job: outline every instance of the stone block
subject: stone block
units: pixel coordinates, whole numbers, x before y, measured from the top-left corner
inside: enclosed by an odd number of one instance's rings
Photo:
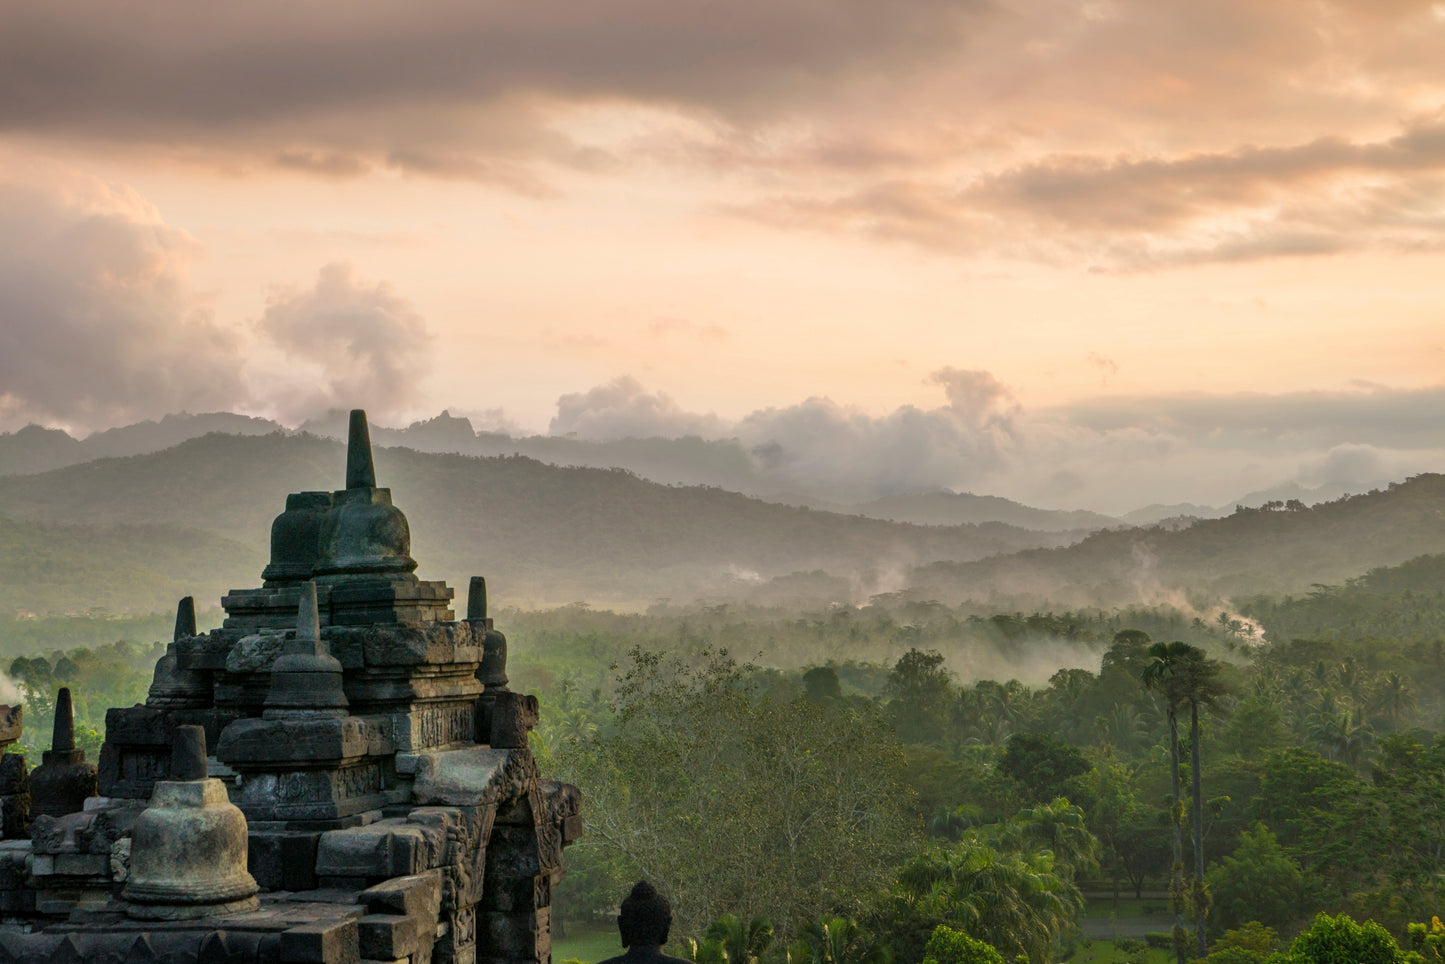
[[[30,799],[29,793],[24,794],[0,795],[0,837],[7,839],[21,838],[26,835],[29,821]]]
[[[318,884],[315,869],[320,832],[257,831],[253,830],[249,833],[248,869],[259,885],[266,890],[281,890],[294,891],[314,889]]]
[[[478,916],[475,908],[471,906],[457,908],[451,916],[444,931],[433,946],[433,959],[441,964],[474,964],[477,952],[477,932]]]
[[[438,871],[432,870],[422,874],[393,878],[366,889],[358,898],[370,914],[384,914],[403,915],[427,921],[434,927],[441,904],[441,878]]]
[[[0,756],[0,795],[9,795],[29,793],[29,775],[26,765],[26,758],[20,753],[7,753]]]
[[[388,761],[365,759],[361,762],[335,768],[300,770],[278,768],[272,772],[266,764],[259,772],[238,764],[243,776],[233,800],[252,822],[283,821],[332,821],[378,811],[389,802],[386,792],[388,781]]]
[[[46,762],[31,772],[31,809],[33,815],[45,814],[58,817],[83,810],[85,800],[97,792],[97,768],[87,762],[63,762],[78,755],[83,760],[83,751],[46,751]]]
[[[409,956],[416,950],[420,942],[420,935],[431,930],[427,922],[405,916],[369,914],[358,918],[359,951],[363,957],[380,960],[392,960]]]
[[[528,733],[538,724],[540,712],[539,702],[534,695],[504,692],[498,694],[492,706],[489,744],[494,748],[522,748],[528,746]]]
[[[300,925],[282,932],[280,943],[280,960],[286,964],[360,964],[358,925],[355,919],[345,919]]]
[[[417,755],[412,798],[418,805],[487,806],[512,794],[507,791],[524,783],[533,775],[522,756],[509,750],[486,747],[469,747],[460,749],[437,751]]]
[[[237,720],[225,729],[215,749],[216,758],[231,766],[239,768],[260,763],[312,763],[335,762],[359,758],[368,752],[368,740],[358,719],[348,717],[271,720],[253,718]]]
[[[74,853],[54,855],[54,870],[56,874],[64,876],[101,876],[109,878],[109,854]]]
[[[480,940],[486,945],[489,956],[528,960],[544,960],[550,952],[550,940],[543,940],[543,935],[550,933],[550,911],[544,910],[528,914],[513,914],[493,912],[478,912],[478,926],[481,930]]]
[[[430,839],[428,830],[396,820],[384,820],[367,826],[330,831],[322,834],[318,848],[316,870],[319,876],[361,877],[373,879],[415,875],[427,869],[428,855],[440,851],[441,841]]]

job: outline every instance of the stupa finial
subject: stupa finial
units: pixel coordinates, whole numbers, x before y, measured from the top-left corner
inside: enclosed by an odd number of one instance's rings
[[[296,638],[303,641],[314,642],[320,640],[319,614],[316,587],[314,582],[309,581],[302,584],[297,617]]]
[[[348,489],[377,487],[371,448],[367,418],[364,409],[351,410],[350,417],[347,458],[346,485]]]
[[[58,693],[53,724],[52,751],[73,751],[75,747],[75,734],[73,705],[71,692],[68,687],[61,687]]]
[[[207,752],[204,726],[197,725],[181,725],[176,727],[173,741],[170,779],[174,781],[193,781],[207,778]]]
[[[197,635],[197,626],[193,596],[182,597],[178,604],[173,636],[173,641],[177,641]]]
[[[485,578],[480,576],[472,576],[470,580],[466,615],[466,619],[470,621],[486,620],[487,616],[487,594]]]

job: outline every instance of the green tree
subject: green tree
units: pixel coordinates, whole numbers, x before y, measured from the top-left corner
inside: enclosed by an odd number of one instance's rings
[[[767,915],[785,933],[797,921],[842,908],[861,908],[864,895],[883,885],[912,842],[911,794],[903,781],[903,753],[877,709],[848,702],[825,707],[801,697],[786,699],[759,694],[754,671],[720,652],[706,653],[698,666],[635,649],[615,692],[616,713],[600,721],[598,731],[555,748],[558,769],[587,795],[587,837],[577,846],[612,852],[625,876],[659,881],[673,898],[680,936],[695,936],[725,912],[746,920]]]
[[[1088,772],[1090,768],[1088,762],[1077,748],[1053,736],[1045,734],[1016,734],[1008,738],[997,768],[1025,788],[1027,802],[1040,803],[1068,795],[1069,781]]]
[[[724,914],[710,925],[703,935],[707,941],[714,941],[721,945],[729,964],[757,964],[772,943],[774,936],[773,926],[766,918],[756,917],[745,924],[732,914]]]
[[[889,948],[849,917],[829,917],[805,924],[800,928],[793,952],[789,954],[790,964],[889,964],[892,958]]]
[[[1256,921],[1250,921],[1235,929],[1228,930],[1214,944],[1206,961],[1210,964],[1262,964],[1277,950],[1278,936],[1275,930]]]
[[[931,744],[944,742],[954,698],[951,674],[943,668],[944,658],[940,652],[911,649],[897,661],[884,688],[888,716],[900,741],[907,743]]]
[[[1225,857],[1211,868],[1208,877],[1213,913],[1222,928],[1237,928],[1251,920],[1276,927],[1291,923],[1307,909],[1306,881],[1297,862],[1287,855],[1272,832],[1263,823],[1241,834],[1239,844],[1232,856]]]
[[[1180,753],[1178,729],[1178,712],[1183,701],[1183,691],[1176,683],[1182,662],[1193,648],[1177,642],[1170,644],[1157,643],[1149,647],[1150,661],[1142,668],[1141,679],[1146,690],[1160,694],[1164,702],[1169,735],[1171,794],[1171,875],[1170,886],[1171,908],[1174,914],[1173,941],[1177,964],[1185,964],[1187,939],[1184,929],[1184,900],[1182,822],[1182,791],[1180,773]]]
[[[1357,923],[1344,913],[1335,918],[1321,912],[1310,926],[1293,941],[1286,955],[1291,964],[1405,964],[1405,954],[1384,927],[1373,921]]]
[[[1054,870],[1054,856],[1046,851],[1024,855],[1004,854],[977,840],[967,838],[955,847],[933,850],[912,859],[900,869],[894,902],[886,915],[894,929],[892,944],[901,958],[915,958],[920,948],[913,943],[920,932],[925,939],[939,923],[955,927],[993,946],[1009,957],[1023,955],[1036,964],[1049,960],[1056,941],[1074,923],[1084,904],[1078,888]]]
[[[974,939],[967,934],[940,924],[934,931],[926,946],[922,964],[1004,964],[1003,958],[997,949],[982,941]]]
[[[1204,806],[1202,779],[1200,709],[1216,707],[1226,690],[1219,678],[1219,664],[1197,648],[1181,642],[1157,643],[1149,648],[1152,660],[1145,669],[1143,678],[1146,687],[1157,690],[1164,696],[1170,720],[1171,762],[1175,770],[1175,828],[1178,836],[1179,784],[1177,773],[1179,765],[1177,715],[1179,709],[1187,705],[1190,715],[1192,841],[1195,867],[1191,897],[1195,916],[1196,957],[1204,957],[1207,949],[1206,921],[1208,910],[1208,898],[1205,881],[1204,844]],[[1176,928],[1182,932],[1182,907],[1176,907]],[[1184,951],[1181,946],[1176,952],[1182,964]],[[1182,854],[1178,857],[1182,876]]]
[[[1047,804],[1042,804],[1020,811],[1003,829],[999,840],[1010,848],[1022,852],[1045,850],[1053,855],[1055,871],[1070,880],[1099,869],[1100,843],[1085,824],[1085,815],[1081,808],[1060,797]]]

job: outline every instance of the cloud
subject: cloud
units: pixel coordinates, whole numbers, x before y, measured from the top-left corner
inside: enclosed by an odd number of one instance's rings
[[[185,233],[167,225],[150,205],[129,189],[53,169],[33,176],[24,185],[0,180],[0,293],[0,419],[13,423],[35,420],[88,428],[148,418],[182,410],[205,411],[243,406],[248,396],[240,369],[237,334],[215,323],[207,301],[189,285],[188,272],[200,246]]]
[[[1411,125],[1390,139],[1355,142],[1332,136],[1288,147],[1239,147],[1226,152],[1155,156],[1045,155],[1016,168],[987,173],[966,181],[890,180],[834,197],[781,196],[736,207],[736,214],[780,226],[852,233],[956,255],[983,255],[1061,264],[1083,261],[1105,271],[1136,271],[1191,264],[1333,254],[1356,250],[1421,251],[1445,248],[1445,119],[1435,117]]]
[[[320,376],[315,380],[290,374],[276,403],[291,420],[339,408],[365,407],[379,416],[395,415],[413,405],[421,395],[421,384],[431,368],[432,343],[424,321],[411,304],[383,283],[369,284],[356,278],[352,265],[334,262],[321,268],[315,286],[309,290],[279,290],[270,297],[257,329],[292,360]]]
[[[693,435],[739,441],[753,462],[752,492],[855,504],[891,495],[942,490],[995,494],[1037,506],[1123,513],[1154,502],[1226,505],[1244,494],[1296,480],[1305,486],[1366,484],[1445,468],[1445,448],[1439,441],[1437,413],[1445,407],[1445,388],[1310,393],[1112,397],[1061,408],[1024,411],[1006,385],[987,372],[946,367],[932,372],[926,381],[941,388],[946,403],[934,408],[905,405],[879,416],[823,397],[757,410],[734,422],[689,412],[668,394],[649,392],[631,377],[560,398],[551,432],[595,440]]]
[[[1357,444],[1346,444],[1333,447],[1324,456],[1310,461],[1300,467],[1299,480],[1306,484],[1316,486],[1330,484],[1360,484],[1377,482],[1387,477],[1390,471],[1380,450],[1371,445]]]
[[[1445,386],[1406,390],[1383,389],[1213,395],[1200,393],[1153,396],[1127,396],[1086,400],[1044,413],[1068,424],[1097,431],[1135,430],[1191,438],[1201,445],[1247,449],[1279,449],[1282,443],[1297,450],[1324,450],[1343,445],[1370,444],[1393,449],[1433,450],[1441,446],[1440,413],[1445,410]]]
[[[480,5],[453,0],[420,0],[404,8],[379,0],[351,2],[341,18],[329,6],[261,0],[244,6],[203,11],[174,0],[141,0],[123,12],[101,0],[63,0],[59,3],[0,7],[0,129],[84,139],[166,144],[198,140],[225,140],[236,145],[291,138],[280,157],[304,163],[315,154],[323,173],[338,170],[329,153],[347,148],[392,155],[397,164],[456,172],[487,168],[500,141],[518,135],[534,149],[547,141],[545,121],[536,115],[549,104],[609,99],[675,106],[737,116],[776,114],[782,105],[832,97],[858,74],[896,77],[958,50],[971,20],[988,8],[981,0],[905,0],[881,6],[868,0],[738,0],[723,7],[654,0],[607,0],[581,5],[552,0],[508,0]]]
[[[724,423],[716,415],[688,413],[673,398],[662,392],[650,393],[632,376],[623,376],[584,392],[564,394],[557,400],[557,415],[550,421],[549,432],[554,435],[571,435],[590,440],[606,440],[633,437],[679,437],[689,435],[716,437],[722,432]]]
[[[561,395],[549,433],[598,440],[695,435],[715,439],[736,437],[750,450],[762,488],[777,492],[803,492],[830,499],[863,500],[889,494],[949,488],[982,480],[1000,465],[1011,442],[1018,406],[1009,390],[989,373],[945,367],[930,374],[928,382],[942,387],[948,404],[929,410],[906,405],[880,417],[818,396],[794,405],[758,410],[733,423],[712,414],[687,413],[669,394],[648,392],[635,378],[625,376],[582,393]]]

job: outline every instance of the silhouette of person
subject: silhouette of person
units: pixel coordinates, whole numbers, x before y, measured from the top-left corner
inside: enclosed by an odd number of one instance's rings
[[[671,923],[671,909],[669,901],[648,882],[640,880],[622,902],[617,922],[625,953],[602,962],[600,964],[692,964],[686,960],[662,954],[661,947],[667,942]]]

